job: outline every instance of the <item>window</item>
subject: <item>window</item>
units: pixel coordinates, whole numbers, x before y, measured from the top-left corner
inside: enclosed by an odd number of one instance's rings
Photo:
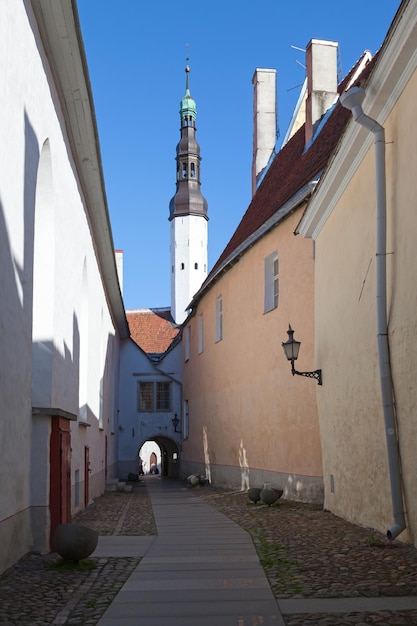
[[[184,357],[185,361],[188,361],[190,357],[190,347],[191,327],[187,326],[185,330],[185,336],[184,353]]]
[[[153,382],[139,382],[139,411],[153,411]]]
[[[166,411],[171,411],[171,382],[157,381],[155,382],[138,382],[138,410],[143,412]]]
[[[194,269],[196,269],[197,271],[198,267],[198,263],[195,263],[194,265]]]
[[[273,309],[278,307],[279,291],[279,262],[277,253],[276,251],[264,258],[264,311],[265,313]]]
[[[203,351],[203,314],[200,314],[198,318],[198,352],[200,355]]]
[[[189,435],[189,404],[188,400],[184,400],[184,406],[183,427],[183,439],[188,439]]]
[[[216,342],[220,341],[223,337],[223,331],[222,308],[222,297],[221,295],[217,297],[216,302]]]
[[[156,382],[156,410],[163,410],[167,411],[171,409],[170,390],[170,382]]]

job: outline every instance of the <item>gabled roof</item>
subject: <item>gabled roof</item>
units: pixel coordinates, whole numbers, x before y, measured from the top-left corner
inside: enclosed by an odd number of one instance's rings
[[[157,308],[153,309],[140,309],[128,311],[126,313],[132,340],[153,360],[161,358],[166,353],[176,340],[180,331],[173,321],[169,308]]]
[[[341,137],[350,118],[350,112],[346,110],[337,102],[331,111],[324,116],[325,122],[320,124],[320,131],[308,149],[305,149],[305,124],[298,130],[276,155],[270,167],[237,228],[229,242],[210,272],[206,280],[193,299],[190,307],[192,309],[221,271],[225,271],[233,262],[242,253],[260,237],[282,220],[308,197],[313,189],[311,183],[317,180],[327,165]],[[352,78],[365,58],[369,58],[369,53],[365,53],[340,84],[338,90],[340,94]]]

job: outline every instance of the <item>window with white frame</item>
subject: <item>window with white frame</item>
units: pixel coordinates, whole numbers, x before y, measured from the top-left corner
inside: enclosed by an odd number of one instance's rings
[[[198,318],[198,352],[200,355],[203,351],[203,314],[201,313]]]
[[[278,254],[276,251],[264,258],[264,311],[265,313],[273,309],[278,307],[279,291],[279,265]]]
[[[223,324],[222,301],[222,297],[221,295],[217,297],[216,302],[216,342],[217,342],[223,339]]]
[[[187,326],[185,330],[184,345],[184,360],[187,361],[190,359],[190,347],[191,331],[191,327]]]
[[[141,412],[170,411],[172,407],[171,396],[171,382],[161,381],[140,381],[138,384],[138,410]]]

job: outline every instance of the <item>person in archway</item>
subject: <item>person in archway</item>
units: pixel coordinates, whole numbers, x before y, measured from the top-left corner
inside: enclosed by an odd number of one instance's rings
[[[144,475],[143,464],[143,462],[140,456],[138,458],[138,474],[140,475]]]

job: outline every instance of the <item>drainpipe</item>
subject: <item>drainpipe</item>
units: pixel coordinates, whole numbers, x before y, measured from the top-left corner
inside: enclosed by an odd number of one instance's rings
[[[373,133],[375,140],[377,211],[376,257],[376,304],[377,310],[378,344],[380,378],[385,426],[391,489],[392,504],[394,523],[387,531],[387,538],[392,542],[406,527],[403,500],[399,449],[393,401],[393,386],[388,339],[386,268],[386,184],[385,161],[385,132],[383,127],[376,121],[364,114],[362,107],[362,103],[365,97],[365,92],[362,87],[353,87],[340,96],[340,104],[352,112],[353,120]]]

